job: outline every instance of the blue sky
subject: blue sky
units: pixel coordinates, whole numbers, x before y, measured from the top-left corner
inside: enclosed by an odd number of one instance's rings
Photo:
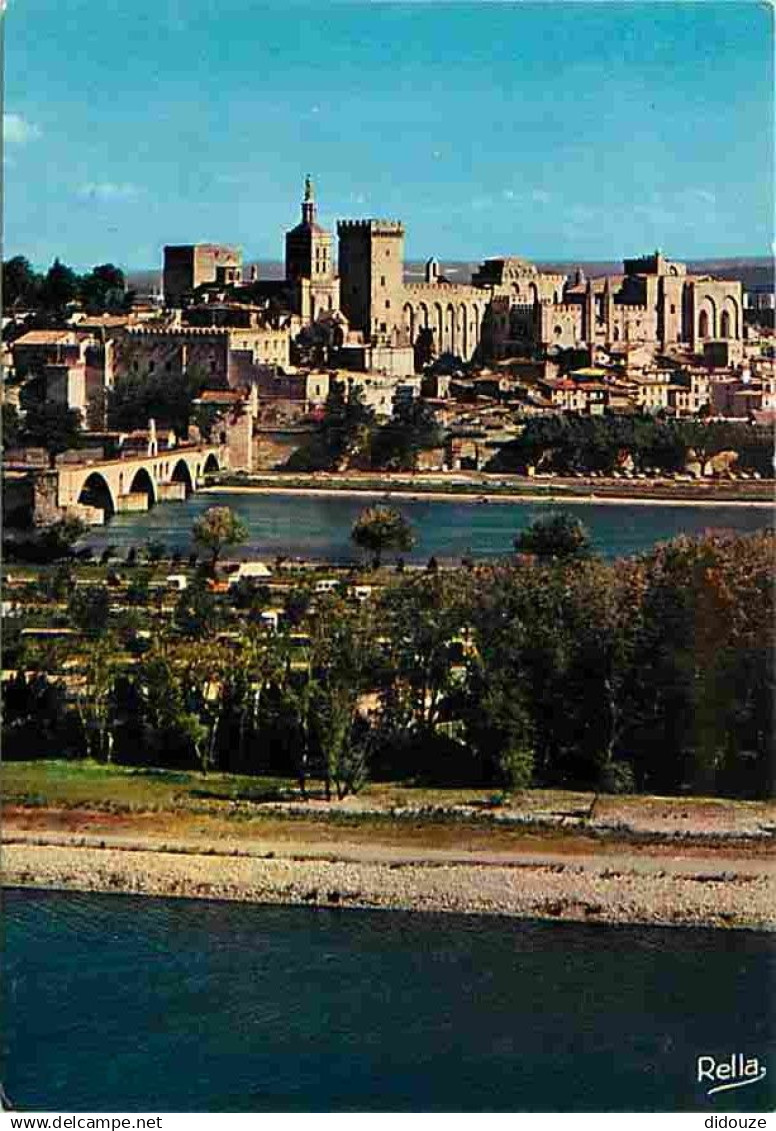
[[[387,216],[405,220],[408,256],[471,259],[505,253],[540,259],[609,259],[660,247],[677,257],[768,254],[773,238],[773,16],[769,6],[748,0],[673,2],[521,2],[295,0],[10,0],[5,18],[5,257],[22,252],[42,267],[56,254],[79,268],[109,260],[134,268],[157,266],[164,242],[220,241],[240,244],[247,258],[280,258],[283,230],[296,222],[303,174],[314,173],[323,223],[333,226],[338,217]]]

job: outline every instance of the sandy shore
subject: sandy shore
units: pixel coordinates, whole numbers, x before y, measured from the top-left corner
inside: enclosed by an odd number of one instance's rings
[[[773,511],[774,502],[762,499],[754,500],[745,499],[673,498],[660,495],[636,496],[597,495],[594,491],[586,495],[558,494],[489,493],[486,488],[476,492],[449,491],[445,492],[429,490],[422,487],[410,488],[388,486],[386,489],[321,487],[312,485],[302,487],[250,485],[240,485],[202,487],[201,492],[239,494],[358,497],[386,500],[391,499],[425,500],[447,502],[480,503],[485,500],[489,503],[546,503],[554,505],[608,505],[692,507],[730,507],[759,508]]]
[[[163,842],[156,838],[97,837],[16,832],[3,846],[2,866],[5,886],[207,898],[288,904],[487,914],[591,922],[774,929],[774,861],[765,855],[728,852],[716,857],[712,848],[702,855],[637,853],[627,848],[602,855],[561,855],[548,851],[466,855],[452,851],[402,850],[354,844],[325,848],[255,845],[223,839],[210,848],[197,841]]]

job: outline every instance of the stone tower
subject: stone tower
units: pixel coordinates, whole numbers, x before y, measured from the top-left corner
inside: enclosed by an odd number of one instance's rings
[[[339,222],[337,228],[339,240],[339,264],[341,307],[352,329],[361,331],[367,341],[390,345],[400,324],[403,283],[404,229],[400,221],[370,219]]]
[[[301,223],[287,233],[285,239],[285,269],[286,281],[293,293],[293,307],[306,323],[312,323],[324,312],[339,309],[339,283],[334,271],[331,234],[317,223],[317,210],[312,181],[309,175],[305,178],[304,194],[301,207],[302,215]]]
[[[302,222],[285,235],[285,261],[286,281],[296,283],[303,279],[309,279],[314,283],[331,281],[333,277],[332,236],[317,223],[317,208],[311,179],[309,175],[305,178],[304,196],[301,207],[302,213]]]

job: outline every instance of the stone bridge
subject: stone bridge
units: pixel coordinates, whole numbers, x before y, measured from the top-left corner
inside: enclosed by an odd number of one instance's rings
[[[122,458],[61,465],[57,470],[57,506],[63,511],[69,511],[91,524],[101,524],[116,513],[147,510],[158,502],[184,499],[202,484],[206,475],[221,470],[229,464],[227,448],[220,445],[183,446],[159,450],[152,454],[127,455]]]

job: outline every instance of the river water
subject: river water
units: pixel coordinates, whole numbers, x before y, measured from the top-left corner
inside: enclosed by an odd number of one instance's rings
[[[768,503],[752,507],[731,505],[677,506],[658,502],[649,504],[543,503],[481,503],[417,498],[397,499],[391,503],[410,521],[418,541],[407,559],[423,562],[433,555],[441,561],[460,560],[461,556],[492,557],[510,553],[515,536],[538,518],[564,508],[586,524],[598,551],[608,557],[639,553],[682,533],[695,534],[711,528],[750,533],[773,523],[773,509]],[[229,505],[245,522],[250,535],[237,556],[274,558],[278,555],[333,560],[357,559],[357,554],[350,541],[350,530],[361,509],[375,500],[365,497],[288,494],[249,494],[223,490],[192,495],[185,503],[162,504],[145,513],[116,515],[105,528],[90,531],[87,542],[98,551],[111,544],[124,551],[133,545],[139,547],[152,538],[172,549],[190,551],[192,522],[208,507]]]
[[[208,901],[11,890],[4,895],[3,1077],[12,1102],[21,1110],[100,1111],[541,1111],[629,1110],[766,1111],[774,1104],[774,937],[756,932],[614,927],[430,914],[272,907]],[[698,1055],[726,1057],[738,1052],[770,1062],[770,1077],[753,1085],[709,1097],[695,1075]]]

